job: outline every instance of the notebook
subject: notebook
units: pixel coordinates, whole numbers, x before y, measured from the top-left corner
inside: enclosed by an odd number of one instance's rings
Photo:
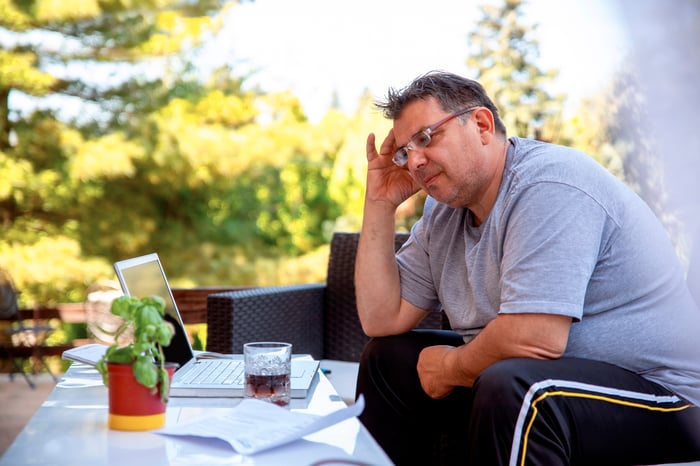
[[[191,346],[160,260],[156,252],[146,255],[116,262],[114,268],[125,295],[141,297],[155,295],[161,296],[165,301],[166,319],[173,324],[175,331],[172,341],[164,350],[167,361],[179,363],[179,367],[174,374],[170,389],[170,395],[174,397],[243,397],[243,364],[242,355],[223,355],[219,358],[197,358]],[[293,357],[291,372],[291,398],[305,398],[318,378],[319,361],[308,358]]]

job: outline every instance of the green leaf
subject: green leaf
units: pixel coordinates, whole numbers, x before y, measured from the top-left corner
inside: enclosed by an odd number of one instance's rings
[[[108,386],[108,378],[107,363],[106,356],[105,356],[96,364],[96,368],[101,375],[102,375],[102,379],[105,386]]]
[[[161,316],[165,316],[165,301],[162,297],[157,295],[154,295],[144,299],[145,301],[155,307]]]
[[[164,404],[168,402],[169,390],[170,381],[168,373],[166,369],[162,366],[158,369],[160,378],[160,388],[161,400]]]
[[[120,296],[112,301],[111,308],[111,312],[115,315],[127,319],[130,317],[131,308],[131,304],[130,297],[126,296]]]
[[[154,388],[158,381],[158,371],[155,365],[149,357],[140,357],[133,363],[133,372],[138,382],[149,388]]]
[[[167,346],[169,345],[174,334],[172,327],[164,324],[159,326],[156,337],[156,342],[163,346]]]
[[[132,346],[124,346],[126,347],[116,348],[107,355],[109,362],[129,364],[134,360],[135,355]]]
[[[152,326],[156,327],[160,325],[162,321],[162,317],[158,310],[154,305],[150,304],[146,304],[136,311],[136,319],[135,324],[137,328],[141,327]]]
[[[134,353],[140,355],[144,354],[148,352],[152,349],[152,344],[149,342],[135,342],[134,345]]]
[[[157,326],[153,325],[148,325],[144,326],[136,327],[135,335],[136,339],[141,341],[148,342],[150,345],[153,341],[157,331]]]

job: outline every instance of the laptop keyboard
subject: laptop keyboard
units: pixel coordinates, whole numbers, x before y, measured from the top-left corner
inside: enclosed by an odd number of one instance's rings
[[[181,382],[191,384],[212,384],[231,385],[235,383],[242,384],[242,380],[244,365],[241,361],[223,359],[219,360],[214,359],[210,360],[200,361],[182,378]]]

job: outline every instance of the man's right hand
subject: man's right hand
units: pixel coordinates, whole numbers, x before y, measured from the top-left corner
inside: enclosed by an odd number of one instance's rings
[[[395,208],[418,191],[420,187],[413,179],[408,170],[395,165],[392,160],[393,155],[396,150],[396,143],[392,128],[384,140],[378,153],[376,146],[376,139],[373,132],[368,135],[366,148],[368,164],[366,200],[371,202],[376,201],[384,201],[389,203]]]

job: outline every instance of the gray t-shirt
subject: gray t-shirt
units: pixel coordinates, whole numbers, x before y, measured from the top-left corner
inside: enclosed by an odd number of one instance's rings
[[[476,227],[469,210],[452,208],[428,197],[423,216],[413,227],[410,239],[397,254],[403,299],[427,311],[444,309],[454,330],[461,334],[467,342],[499,313],[547,313],[571,316],[573,320],[565,356],[607,361],[640,374],[666,387],[695,404],[700,404],[700,313],[687,289],[682,268],[666,232],[651,210],[635,193],[587,155],[573,149],[526,139],[511,138],[503,177],[495,205],[483,223]]]

